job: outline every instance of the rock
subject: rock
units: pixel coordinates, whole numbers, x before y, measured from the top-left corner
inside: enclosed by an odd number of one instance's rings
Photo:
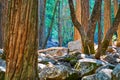
[[[120,47],[117,47],[116,49],[118,54],[119,53],[120,55]]]
[[[82,52],[82,47],[81,40],[75,40],[77,41],[72,41],[68,43],[68,48],[70,52]]]
[[[111,80],[112,79],[111,74],[112,70],[110,69],[104,69],[100,70],[98,73],[91,75],[85,76],[81,79],[84,80]]]
[[[77,76],[78,74],[73,70],[63,65],[57,65],[53,67],[48,67],[43,69],[39,74],[40,80],[66,80],[64,79],[69,80],[70,80],[70,77],[72,77],[72,75],[75,76],[76,79],[74,80],[79,80],[77,78],[79,77]],[[72,80],[73,79],[71,79],[71,80]]]
[[[48,62],[52,62],[50,63],[55,64],[57,63],[56,60],[49,58],[41,56],[38,57],[38,62],[44,64],[48,64]]]
[[[108,54],[110,55],[107,55],[102,59],[108,62],[109,63],[114,64],[112,65],[117,65],[118,63],[117,59],[115,57],[114,58],[112,54]]]
[[[86,59],[81,59],[76,63],[75,68],[77,70],[81,73],[81,76],[84,76],[94,74],[97,68],[101,66],[102,66],[107,64],[102,61],[94,59],[84,58]]]
[[[110,69],[103,69],[99,71],[96,75],[96,80],[112,80],[112,78],[111,74],[112,70]]]
[[[0,55],[3,54],[3,49],[0,49]]]
[[[96,75],[94,73],[93,75],[85,76],[81,79],[83,80],[96,80]]]
[[[6,68],[6,65],[5,60],[4,62],[1,58],[0,60],[0,80],[4,80]]]
[[[113,69],[112,76],[112,80],[120,80],[120,64],[119,64]]]

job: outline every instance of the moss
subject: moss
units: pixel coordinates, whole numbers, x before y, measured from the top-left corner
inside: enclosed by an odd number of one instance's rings
[[[69,78],[68,76],[65,80],[79,80],[80,78],[79,74],[78,73],[74,73],[70,75],[69,74]]]
[[[4,79],[5,77],[5,72],[0,72],[0,80],[6,80]]]

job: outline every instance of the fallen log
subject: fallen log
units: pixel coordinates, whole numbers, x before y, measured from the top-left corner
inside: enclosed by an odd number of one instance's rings
[[[52,47],[50,48],[38,50],[38,53],[42,53],[47,51],[58,50],[68,50],[68,48],[62,47]]]

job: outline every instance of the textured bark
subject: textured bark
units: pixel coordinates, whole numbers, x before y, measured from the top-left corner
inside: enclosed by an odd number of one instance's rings
[[[99,19],[99,17],[101,13],[100,14],[101,10],[102,0],[96,0],[95,3],[91,16],[89,22],[89,28],[87,32],[88,40],[89,38],[88,43],[91,55],[92,54],[94,54],[95,53],[94,48],[94,35],[96,27],[96,24]]]
[[[4,47],[3,46],[3,35],[2,22],[2,2],[0,0],[0,48]]]
[[[102,32],[101,19],[101,8],[100,11],[98,23],[98,50],[101,46],[102,36]]]
[[[119,6],[118,4],[118,0],[113,0],[114,2],[114,15],[116,16]],[[117,34],[118,36],[117,41],[120,42],[120,24],[119,22],[118,31],[117,29]]]
[[[76,16],[78,21],[79,21],[82,26],[84,26],[85,31],[87,32],[88,28],[88,24],[89,14],[89,0],[76,0]],[[74,40],[82,39],[81,38],[79,34],[79,32],[75,27],[74,29]]]
[[[62,45],[62,30],[61,17],[61,13],[62,15],[61,11],[60,6],[61,8],[61,1],[59,0],[58,7],[58,37],[59,45],[57,45],[61,47]]]
[[[106,34],[111,25],[111,0],[104,0],[104,38]],[[111,40],[109,45],[112,45],[112,38]]]
[[[69,1],[70,13],[72,21],[75,27],[79,32],[79,35],[81,35],[82,45],[84,49],[84,53],[89,54],[89,51],[87,43],[87,36],[85,32],[84,27],[82,27],[82,26],[79,21],[78,21],[76,17],[77,17],[75,13],[73,2],[73,0],[67,0]]]
[[[109,43],[113,35],[118,29],[118,28],[120,21],[120,6],[119,4],[119,9],[116,16],[114,21],[112,25],[109,30],[108,30],[102,43],[100,48],[97,52],[95,56],[98,60],[102,54],[104,55],[109,45]]]
[[[38,28],[39,26],[39,47],[41,50],[44,40],[45,42],[45,14],[46,4],[46,0],[38,0],[39,2],[38,15],[39,13],[39,21],[38,26],[39,24]]]
[[[36,0],[9,0],[8,11],[9,11],[8,16],[8,22],[6,28],[5,26],[6,35],[5,33],[6,38],[4,50],[6,55],[6,69],[5,80],[38,80],[37,67],[37,53],[38,41],[37,37],[38,37],[37,33],[38,27],[37,29],[38,21],[37,19],[38,17],[37,9],[38,5],[38,1]]]
[[[94,33],[96,25],[97,20],[98,22],[101,7],[102,1],[103,0],[96,0],[94,8],[89,22],[89,28],[87,32],[85,32],[84,27],[82,27],[82,26],[77,19],[75,14],[74,9],[73,1],[71,0],[69,0],[69,4],[70,8],[72,21],[74,25],[79,32],[79,33],[81,36],[82,44],[84,49],[84,53],[88,54],[92,53],[90,54],[94,54],[95,53],[94,48]],[[87,33],[87,36],[86,34]]]

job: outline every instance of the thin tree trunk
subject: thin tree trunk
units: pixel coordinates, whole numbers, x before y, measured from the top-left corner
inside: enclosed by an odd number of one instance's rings
[[[101,20],[101,9],[100,11],[98,23],[98,50],[101,46],[102,37],[102,33]]]
[[[61,2],[60,0],[59,0],[58,7],[58,37],[59,45],[57,45],[61,47],[62,45],[62,32],[61,19],[61,8],[60,10],[61,4],[60,6]]]
[[[8,23],[5,29],[6,33],[5,35],[6,37],[7,42],[5,42],[5,46],[4,49],[6,56],[6,69],[5,80],[38,80],[37,66],[37,51],[38,43],[37,39],[38,35],[37,35],[38,29],[37,24],[38,26],[38,19],[37,21],[38,15],[37,11],[38,9],[38,1],[36,0],[9,0],[9,4],[8,9],[9,12],[8,17]]]
[[[95,3],[91,16],[89,22],[89,28],[87,32],[88,40],[89,38],[88,43],[90,51],[91,54],[95,54],[94,45],[94,35],[96,27],[96,24],[99,19],[101,13],[100,12],[101,10],[102,0],[96,0]]]
[[[80,7],[82,7],[81,4],[81,0],[76,0],[76,16],[77,20],[81,23],[81,17],[82,13],[81,15],[81,9],[84,10]],[[74,40],[82,39],[81,38],[81,36],[80,36],[79,32],[75,26],[74,28]]]
[[[114,2],[114,15],[116,16],[119,6],[118,4],[118,0],[113,0]],[[119,22],[118,31],[117,29],[117,34],[118,36],[117,41],[120,42],[120,24]]]
[[[102,43],[101,42],[101,47],[100,48],[97,52],[95,56],[98,60],[102,54],[103,55],[104,55],[109,45],[109,43],[113,35],[118,29],[118,28],[120,21],[120,4],[119,7],[117,14],[113,23],[109,30],[108,30]]]
[[[46,47],[48,39],[52,30],[53,25],[54,21],[55,14],[57,9],[58,1],[58,0],[57,1],[55,5],[54,12],[53,10],[53,15],[51,20],[50,27],[49,27],[47,36],[42,46],[42,50],[43,49]]]
[[[106,34],[111,25],[111,0],[104,0],[104,38]],[[112,45],[112,38],[111,40],[109,45]]]
[[[46,0],[39,0],[39,6],[38,10],[39,18],[39,25],[38,23],[39,27],[38,25],[39,29],[39,47],[41,50],[44,40],[45,42],[45,14],[46,4]]]

